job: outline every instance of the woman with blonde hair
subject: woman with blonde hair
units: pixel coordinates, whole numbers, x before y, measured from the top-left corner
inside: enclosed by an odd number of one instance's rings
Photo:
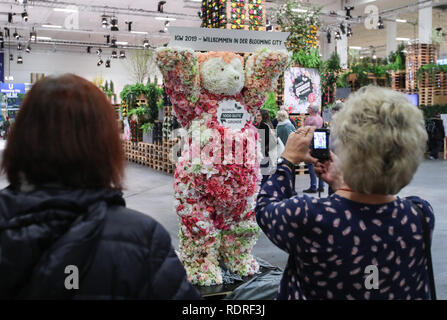
[[[337,157],[333,154],[330,161],[320,162],[310,156],[309,147],[315,127],[300,128],[297,133],[290,136],[276,172],[264,185],[259,194],[255,211],[258,223],[264,232],[275,245],[290,254],[278,292],[277,299],[405,299],[409,300],[435,298],[430,249],[432,232],[434,228],[434,216],[432,208],[428,202],[418,197],[400,197],[396,195],[402,188],[409,184],[424,156],[427,139],[423,115],[419,109],[410,103],[404,94],[389,89],[369,86],[361,89],[350,97],[343,108],[334,116],[332,133]],[[293,166],[302,161],[313,162],[316,166],[316,171],[336,192],[328,198],[320,199],[306,195],[292,197],[292,178]]]

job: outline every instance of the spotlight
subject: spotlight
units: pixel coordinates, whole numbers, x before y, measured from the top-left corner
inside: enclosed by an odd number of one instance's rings
[[[384,25],[383,22],[382,17],[379,16],[378,24],[377,28],[378,26],[378,29],[384,29]]]
[[[352,19],[351,12],[354,8],[355,7],[351,6],[349,7],[345,7],[344,9],[346,12],[346,17],[345,19],[347,20]]]
[[[23,58],[20,56],[18,56],[17,60],[17,64],[23,64]]]
[[[112,51],[112,55],[111,55],[113,59],[117,59],[118,58],[117,51],[113,50],[115,51]]]
[[[111,31],[119,31],[118,24],[118,20],[114,15],[111,19]]]
[[[19,43],[17,47],[17,50],[20,51],[22,50],[22,45]]]
[[[347,37],[351,37],[353,35],[351,26],[349,25],[351,24],[348,24],[347,29]]]
[[[163,5],[166,4],[166,1],[159,1],[158,4],[158,12],[163,13]]]
[[[86,50],[89,55],[91,52],[91,46],[88,46]]]
[[[344,25],[343,24],[342,22],[339,26],[340,30],[342,33],[342,34],[346,34],[346,30]]]
[[[165,21],[164,26],[165,24],[164,31],[165,32],[167,32],[169,30],[166,28],[170,26],[170,21]]]
[[[331,41],[331,34],[329,30],[327,33],[327,41],[330,45]]]
[[[10,54],[9,59],[10,61],[14,61],[14,57],[13,54]]]
[[[110,47],[113,48],[117,48],[117,43],[116,45],[117,41],[116,38],[112,38]]]
[[[24,11],[21,15],[24,22],[28,22],[29,18],[29,17],[26,11]]]
[[[101,18],[102,20],[102,28],[108,28],[109,24],[108,23],[107,18],[104,14]]]
[[[20,37],[20,36],[17,32],[17,30],[15,30],[14,34],[13,32],[13,36],[17,41]]]
[[[145,48],[149,48],[150,46],[149,42],[146,38],[143,42],[143,47]]]
[[[102,65],[104,62],[102,59],[103,58],[100,58],[97,63],[97,65],[98,67]]]
[[[111,67],[111,63],[110,59],[107,59],[105,65],[106,68],[110,68]]]
[[[132,30],[132,23],[134,22],[131,21],[127,21],[125,22],[128,26],[128,32],[131,32]]]
[[[30,41],[31,41],[35,42],[37,38],[37,35],[35,31],[31,31],[33,32],[30,32]]]
[[[335,36],[335,38],[334,36],[335,40],[341,40],[342,39],[341,35],[339,31],[336,31]]]
[[[99,47],[96,51],[96,53],[98,56],[101,55],[102,51],[101,47],[100,49]]]
[[[121,50],[120,53],[120,59],[125,59],[126,57],[125,51],[123,50]]]
[[[30,45],[28,44],[25,50],[27,53],[30,53],[31,51],[32,50]]]

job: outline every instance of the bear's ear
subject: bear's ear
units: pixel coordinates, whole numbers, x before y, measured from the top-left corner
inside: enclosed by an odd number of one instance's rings
[[[206,53],[196,53],[197,57],[197,58],[199,65],[206,61],[208,54]]]

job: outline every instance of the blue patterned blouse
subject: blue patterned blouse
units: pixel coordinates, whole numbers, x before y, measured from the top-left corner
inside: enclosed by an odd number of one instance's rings
[[[376,205],[358,203],[334,194],[327,198],[320,199],[307,196],[292,196],[291,174],[289,168],[283,163],[263,186],[257,200],[256,213],[257,222],[269,239],[277,246],[290,254],[278,291],[277,299],[429,299],[429,285],[425,249],[420,218],[408,199],[414,201],[424,212],[431,229],[435,228],[433,211],[429,203],[417,197],[403,198],[398,197],[391,203]],[[378,283],[378,289],[371,288],[371,265],[375,266]]]

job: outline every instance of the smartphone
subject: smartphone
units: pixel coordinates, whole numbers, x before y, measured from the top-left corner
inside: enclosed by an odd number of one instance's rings
[[[314,133],[311,145],[311,156],[318,159],[322,160],[326,160],[330,159],[329,141],[329,137],[330,133],[328,129],[316,129]]]

